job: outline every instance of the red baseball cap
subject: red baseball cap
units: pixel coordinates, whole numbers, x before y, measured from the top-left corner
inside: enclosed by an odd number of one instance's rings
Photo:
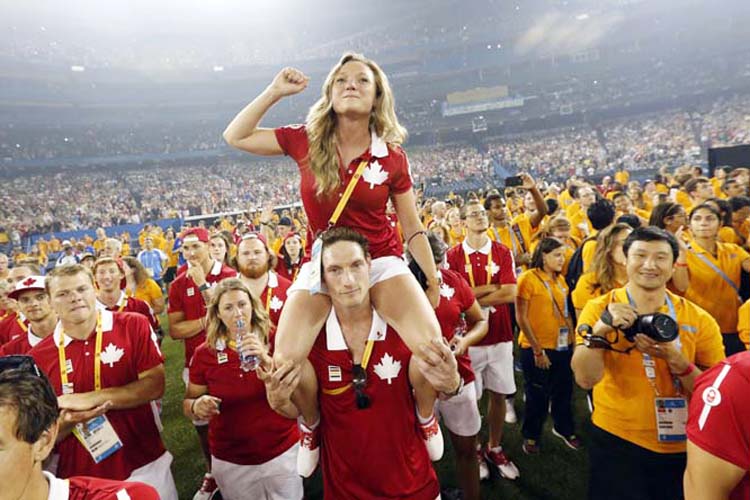
[[[30,276],[27,278],[16,283],[16,288],[7,295],[13,299],[17,299],[20,294],[27,291],[36,290],[45,290],[45,277],[36,275],[34,276]]]
[[[268,249],[268,245],[266,237],[261,233],[259,232],[250,232],[245,234],[241,238],[243,242],[245,240],[256,239],[262,242]]]
[[[194,236],[200,241],[205,243],[209,243],[209,232],[204,228],[197,227],[195,228],[191,228],[185,231],[182,236],[183,241],[190,236]]]

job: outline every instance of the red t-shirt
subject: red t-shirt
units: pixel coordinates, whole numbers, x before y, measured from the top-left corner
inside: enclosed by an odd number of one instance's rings
[[[27,333],[17,337],[0,347],[0,356],[17,355],[25,355],[29,353],[29,351],[43,340],[32,333],[30,325]]]
[[[441,328],[442,334],[448,341],[452,340],[460,318],[460,314],[469,310],[475,301],[475,297],[471,289],[462,277],[453,271],[441,268],[442,282],[440,289],[440,300],[438,306],[435,310],[437,318]],[[465,383],[472,382],[475,378],[468,352],[456,357],[459,372]]]
[[[689,415],[687,427],[688,439],[703,450],[746,471],[750,471],[750,401],[747,396],[750,391],[750,352],[742,352],[722,361],[699,376],[696,381],[689,406]],[[731,494],[731,500],[750,499],[750,475],[747,473]]]
[[[412,189],[412,182],[408,160],[402,148],[388,145],[373,134],[371,147],[349,165],[340,167],[339,172],[341,182],[334,196],[318,198],[316,194],[316,182],[307,158],[309,146],[306,127],[300,125],[283,127],[275,129],[276,138],[283,151],[297,162],[300,170],[300,191],[310,230],[309,234],[313,236],[326,229],[328,222],[349,182],[361,162],[365,159],[369,162],[336,225],[349,227],[363,234],[369,241],[372,258],[391,255],[402,256],[402,247],[397,234],[386,215],[386,206],[389,198]],[[314,236],[307,239],[307,252],[309,256]]]
[[[160,497],[156,489],[143,483],[127,481],[115,481],[93,477],[77,476],[65,480],[57,478],[48,473],[44,473],[48,480],[50,487],[48,499],[53,500],[64,499],[73,500],[159,500]]]
[[[223,363],[219,361],[219,352],[204,343],[196,349],[190,367],[189,375],[191,383],[207,387],[209,394],[221,399],[220,414],[209,419],[209,441],[211,454],[222,460],[239,465],[256,465],[265,463],[282,454],[294,445],[299,437],[296,421],[284,418],[271,409],[267,401],[264,383],[258,380],[255,372],[244,373],[240,368],[239,358],[235,350],[226,348],[221,351],[226,354],[226,359]]]
[[[395,331],[373,311],[373,322],[369,337],[375,342],[366,371],[367,383],[364,390],[372,402],[369,408],[361,410],[356,407],[355,393],[351,386],[342,393],[335,395],[330,394],[331,390],[341,389],[352,382],[353,361],[333,310],[324,328],[317,337],[309,358],[315,370],[319,384],[321,453],[320,460],[322,467],[325,499],[355,498],[360,499],[388,498],[392,499],[433,500],[439,495],[439,486],[423,440],[418,433],[414,402],[408,378],[408,369],[411,353]]]
[[[110,479],[123,480],[129,477],[134,470],[152,462],[161,456],[165,451],[150,402],[134,408],[108,411],[106,415],[123,444],[122,448],[96,465],[89,453],[72,433],[58,443],[57,448],[60,455],[58,475],[64,478],[76,475],[86,475]],[[100,310],[103,333],[101,363],[101,388],[121,387],[138,380],[138,374],[162,364],[164,360],[148,321],[142,315],[131,313],[113,313]],[[87,340],[78,340],[65,336],[65,357],[71,362],[72,371],[67,375],[76,393],[95,391],[94,367],[96,335],[93,331]],[[37,345],[29,353],[48,377],[57,395],[62,395],[58,347],[63,328],[58,324],[55,332]]]
[[[179,274],[171,284],[169,290],[169,302],[168,313],[183,312],[185,320],[194,320],[204,317],[206,313],[206,305],[201,293],[191,278],[185,272]],[[215,260],[212,268],[206,276],[206,282],[211,286],[226,278],[237,276],[237,271]],[[190,361],[196,348],[205,341],[206,332],[203,330],[192,337],[184,339],[185,351],[185,367],[189,366]]]
[[[474,287],[490,284],[515,285],[516,279],[513,258],[509,249],[501,243],[495,242],[488,238],[484,247],[478,250],[471,249],[466,242],[456,245],[447,252],[447,261],[450,269],[458,273],[471,285],[473,276]],[[477,345],[492,345],[513,340],[513,335],[509,305],[502,304],[490,307],[488,333]],[[467,263],[467,254],[470,267]]]
[[[107,307],[102,303],[97,300],[97,308],[104,309],[114,312],[131,312],[140,314],[147,317],[152,328],[155,332],[159,329],[160,325],[159,321],[150,305],[144,300],[133,297],[127,297],[123,291],[121,295],[114,307]]]
[[[28,326],[28,320],[19,313],[13,313],[0,322],[0,345],[6,344],[12,340],[23,336],[27,332]]]
[[[268,282],[260,298],[261,303],[269,315],[271,322],[271,331],[275,332],[282,310],[287,298],[287,291],[291,285],[290,281],[274,272],[269,272],[269,277]]]
[[[302,258],[297,264],[293,264],[287,267],[286,263],[282,254],[278,254],[277,259],[277,264],[274,270],[279,276],[284,278],[292,282],[296,279],[300,269],[307,259]]]

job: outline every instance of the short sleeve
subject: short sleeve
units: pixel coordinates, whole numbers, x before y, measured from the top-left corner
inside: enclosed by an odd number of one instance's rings
[[[204,358],[206,348],[205,344],[197,348],[189,364],[189,381],[196,385],[207,386],[206,368],[207,368]]]
[[[534,285],[528,273],[522,273],[518,280],[517,292],[517,296],[527,301],[531,300],[531,299],[534,294]]]
[[[135,345],[137,349],[136,369],[139,374],[164,363],[164,358],[159,348],[156,336],[151,327],[150,323],[146,317],[140,314],[134,313],[125,313],[128,317],[124,326],[128,330],[128,335],[135,339]]]
[[[397,161],[395,161],[394,169],[392,173],[391,182],[391,192],[395,194],[400,194],[412,189],[413,186],[408,159],[405,152],[399,147],[397,148],[389,149],[391,155],[397,155]]]
[[[516,284],[515,266],[511,252],[508,248],[501,244],[500,245],[500,284]]]
[[[460,276],[456,275],[457,279],[456,280],[455,286],[460,305],[461,312],[466,312],[474,303],[476,299],[468,283]]]
[[[161,298],[163,296],[163,292],[157,283],[152,279],[147,280],[147,293],[150,300],[148,301],[150,302],[155,299]]]
[[[711,367],[721,362],[725,357],[725,352],[722,337],[719,326],[715,319],[707,313],[701,311],[700,317],[698,323],[698,330],[695,341],[695,364],[704,367]]]
[[[452,271],[462,276],[463,279],[463,276],[461,272],[463,263],[459,264],[459,260],[461,251],[457,244],[448,251],[446,259],[448,264],[448,268]]]
[[[168,311],[169,313],[180,312],[184,310],[183,304],[182,289],[182,280],[176,280],[169,286],[168,299],[169,304]]]
[[[747,401],[747,395],[750,390],[750,384],[741,368],[743,364],[723,364],[701,375],[696,382],[690,403],[687,433],[689,440],[707,452],[746,470],[750,470],[750,405]]]
[[[582,274],[577,283],[575,289],[571,292],[571,297],[574,308],[579,309],[583,309],[587,301],[593,298],[591,293],[592,285],[592,279],[595,279],[593,272]]]
[[[274,129],[275,136],[279,145],[284,152],[298,163],[304,160],[308,153],[308,140],[305,125],[290,125]]]

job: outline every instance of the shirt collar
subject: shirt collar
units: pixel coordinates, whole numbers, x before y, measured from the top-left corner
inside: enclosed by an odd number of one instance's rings
[[[98,310],[98,313],[101,314],[102,332],[104,333],[112,331],[113,327],[113,312],[106,310]],[[59,345],[61,335],[63,334],[61,321],[58,321],[53,334],[53,338],[55,345]],[[73,339],[67,335],[65,335],[64,341],[64,345],[66,348]]]
[[[383,158],[388,156],[388,148],[386,142],[380,137],[376,133],[374,129],[371,132],[371,149],[370,147],[371,156],[379,158]]]
[[[274,288],[278,287],[279,282],[278,281],[278,277],[276,273],[272,271],[268,271],[268,278],[267,287],[270,288]]]
[[[27,333],[27,340],[28,342],[32,348],[39,344],[43,339],[35,335],[32,331],[31,326],[29,326]]]
[[[468,245],[466,239],[462,242],[462,246],[465,254],[470,256],[472,253],[479,252],[485,255],[489,255],[491,250],[492,245],[492,241],[488,238],[486,243],[479,249],[474,249]]]
[[[42,471],[49,484],[49,493],[48,500],[69,500],[69,481],[57,478],[47,471]]]
[[[332,308],[326,323],[326,343],[328,351],[334,351],[349,350],[344,338],[343,333],[335,312],[334,308]],[[380,317],[375,309],[372,309],[372,324],[368,340],[379,341],[385,340],[387,331],[387,323]]]
[[[219,261],[214,261],[213,265],[210,271],[210,274],[216,276],[220,274],[223,267],[222,263]]]
[[[120,295],[114,307],[118,308],[124,305],[126,305],[128,297],[122,290]],[[96,303],[96,308],[99,310],[107,310],[107,306],[104,304],[97,298]]]

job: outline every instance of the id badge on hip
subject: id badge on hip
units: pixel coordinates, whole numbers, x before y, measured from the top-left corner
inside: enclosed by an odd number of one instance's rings
[[[655,400],[655,407],[658,442],[679,442],[686,441],[686,427],[688,416],[687,400],[682,397],[657,397]]]
[[[558,333],[557,344],[556,351],[567,351],[569,348],[569,328],[565,327],[560,327]]]
[[[113,454],[123,447],[122,443],[106,415],[101,415],[86,422],[77,424],[73,430],[73,434],[90,454],[95,463],[99,463]]]

